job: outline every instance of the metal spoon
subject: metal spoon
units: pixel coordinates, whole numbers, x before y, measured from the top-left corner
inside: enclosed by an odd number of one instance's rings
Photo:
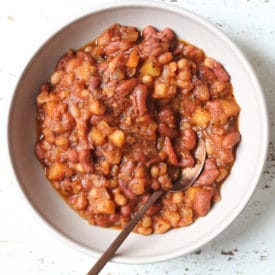
[[[158,198],[166,192],[176,192],[183,191],[191,185],[193,184],[200,174],[203,168],[206,156],[205,143],[202,139],[199,139],[198,145],[195,152],[196,164],[191,168],[187,168],[182,171],[181,179],[176,182],[171,189],[167,190],[169,191],[159,190],[155,191],[148,200],[134,217],[120,233],[104,253],[98,260],[93,267],[86,275],[97,275],[100,271],[114,254],[142,217],[150,206],[154,204]]]

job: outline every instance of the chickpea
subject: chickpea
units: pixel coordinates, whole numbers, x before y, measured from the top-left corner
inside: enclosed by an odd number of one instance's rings
[[[125,141],[125,135],[123,131],[119,130],[115,130],[109,137],[110,142],[114,145],[118,147],[122,147]]]
[[[143,167],[142,166],[138,166],[137,168],[136,166],[135,173],[135,177],[138,178],[142,178],[146,176],[146,173]]]
[[[189,80],[185,80],[177,79],[176,84],[179,88],[188,90],[188,91],[192,89],[193,87],[193,85],[191,81]]]
[[[131,190],[134,194],[139,195],[143,194],[145,192],[145,188],[146,180],[145,178],[134,178],[136,179],[132,180],[129,186]]]
[[[70,95],[70,91],[68,90],[60,90],[57,94],[60,99],[63,100],[69,97]]]
[[[115,193],[114,198],[115,202],[120,206],[123,206],[127,204],[127,200],[125,196],[119,193]]]
[[[183,193],[181,192],[175,192],[177,193],[173,193],[172,196],[172,202],[176,204],[182,203],[184,199]]]
[[[173,212],[169,210],[165,210],[163,213],[164,218],[174,227],[177,227],[181,217],[180,216],[177,212]]]
[[[95,128],[92,128],[92,129],[89,134],[89,140],[96,145],[102,145],[105,141],[105,135],[100,131]]]
[[[92,46],[88,46],[86,47],[85,47],[84,51],[87,52],[89,52],[89,54],[92,50],[93,49]]]
[[[101,171],[106,175],[108,175],[110,171],[110,166],[109,162],[106,161],[102,161],[100,164]]]
[[[189,65],[189,61],[187,59],[183,58],[181,59],[177,62],[177,64],[179,69],[182,70],[182,69],[187,67]]]
[[[153,231],[151,227],[143,228],[145,227],[138,227],[137,232],[140,234],[144,235],[148,235],[152,234]]]
[[[89,67],[89,70],[92,75],[96,74],[97,70],[97,67],[92,65]]]
[[[154,227],[154,233],[160,234],[164,233],[169,230],[171,226],[170,225],[170,224],[163,219],[159,217],[157,218],[155,218]]]
[[[212,69],[213,69],[215,62],[215,60],[211,58],[207,57],[204,59],[204,65],[209,68]]]
[[[70,112],[72,116],[76,119],[80,117],[80,111],[76,104],[72,105],[70,108]]]
[[[152,218],[149,216],[145,215],[143,219],[142,220],[142,226],[146,228],[149,227],[151,227],[152,223]]]
[[[96,115],[100,115],[104,114],[106,110],[106,106],[101,103],[97,100],[91,100],[89,105],[91,113]]]
[[[111,179],[109,181],[109,188],[114,188],[118,186],[118,184],[117,180]]]
[[[168,96],[168,90],[169,86],[167,84],[163,83],[160,83],[156,84],[153,94],[153,98],[159,99],[160,98],[167,98]]]
[[[63,136],[60,136],[56,138],[55,141],[56,146],[60,147],[64,149],[67,149],[69,145],[69,141],[68,138],[67,138]]]
[[[153,76],[148,74],[144,75],[142,77],[142,82],[145,84],[151,84],[153,81]]]
[[[82,187],[81,182],[78,180],[74,180],[71,185],[72,185],[72,189],[74,194],[79,194],[80,190],[81,192]]]
[[[58,70],[56,71],[51,75],[50,80],[53,85],[54,85],[58,84],[61,80],[64,74],[65,73],[61,70]]]
[[[41,91],[37,97],[36,100],[37,105],[41,105],[48,101],[50,99],[49,95],[47,91]]]
[[[179,72],[178,75],[178,79],[185,81],[191,80],[192,76],[191,71],[189,70],[183,70]]]
[[[173,56],[171,52],[168,52],[161,54],[158,58],[159,63],[163,65],[167,64],[168,63],[173,60]]]
[[[157,179],[159,175],[159,169],[155,164],[153,167],[152,165],[150,172],[151,176],[155,179]]]
[[[170,76],[173,76],[177,70],[178,68],[177,63],[173,61],[174,62],[170,62],[168,65],[168,71]]]

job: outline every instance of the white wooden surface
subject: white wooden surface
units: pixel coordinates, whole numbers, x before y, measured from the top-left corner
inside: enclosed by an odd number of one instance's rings
[[[230,227],[214,240],[195,253],[161,263],[136,266],[109,263],[101,273],[110,275],[139,274],[259,274],[275,274],[275,147],[275,135],[274,130],[275,110],[275,1],[269,0],[199,0],[195,1],[187,0],[170,0],[172,4],[184,7],[200,14],[224,31],[231,39],[237,43],[250,60],[256,71],[263,86],[269,110],[271,139],[267,163],[261,180],[250,202],[242,213]],[[49,0],[45,1],[37,0],[1,0],[0,6],[0,162],[0,274],[84,274],[96,260],[90,258],[75,251],[61,243],[50,235],[34,218],[22,202],[17,192],[16,183],[12,181],[8,163],[7,146],[5,142],[7,113],[12,94],[18,78],[28,60],[46,36],[50,35],[56,24],[60,26],[61,22],[85,10],[90,10],[96,2],[105,2],[107,1],[75,0]],[[249,91],[245,92],[249,101]]]

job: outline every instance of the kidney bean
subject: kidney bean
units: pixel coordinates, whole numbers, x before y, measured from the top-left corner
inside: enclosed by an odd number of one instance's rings
[[[117,147],[114,145],[110,143],[107,143],[102,146],[102,152],[106,160],[107,161],[111,164],[113,165],[118,164],[121,162],[122,154],[121,150]]]
[[[198,177],[197,184],[202,185],[211,185],[215,181],[219,174],[219,171],[217,167],[214,159],[207,159],[205,163],[205,166],[203,171],[199,178]]]
[[[132,155],[133,159],[138,162],[144,162],[146,159],[146,157],[143,151],[142,150],[142,149],[138,150],[135,150]]]
[[[209,100],[210,92],[209,94],[209,89],[207,84],[202,82],[198,82],[200,83],[195,84],[195,88],[193,92],[195,97],[198,99],[202,100],[203,101],[207,101]]]
[[[75,54],[72,50],[62,56],[58,61],[57,65],[56,66],[56,70],[64,70],[66,68],[68,61],[74,57],[75,55]]]
[[[88,63],[93,64],[94,64],[93,58],[92,58],[91,54],[82,50],[78,50],[76,53],[76,57],[79,59],[81,59],[88,62]]]
[[[160,188],[160,184],[157,180],[153,179],[151,184],[151,188],[154,190],[158,190]]]
[[[113,214],[110,214],[109,217],[109,221],[113,224],[117,222],[118,220],[119,222],[119,214],[117,213]]]
[[[210,80],[211,81],[215,79],[215,76],[212,70],[203,65],[199,65],[198,68],[198,72],[200,79],[206,80]]]
[[[170,128],[163,123],[160,123],[158,126],[158,133],[159,131],[160,135],[165,136],[171,138],[176,138],[178,135],[178,131],[176,129]]]
[[[210,158],[206,159],[204,167],[204,169],[208,170],[209,169],[217,169],[217,165],[215,159],[213,158]]]
[[[191,99],[187,97],[183,97],[182,104],[182,108],[185,113],[190,114],[194,113],[197,107],[196,103]]]
[[[106,55],[110,55],[114,53],[119,51],[123,51],[127,50],[130,46],[130,43],[125,41],[113,41],[115,42],[110,42],[106,45],[104,49],[105,49],[105,51]]]
[[[161,210],[162,206],[159,204],[155,204],[151,206],[150,206],[148,210],[146,211],[146,215],[151,216],[155,215],[156,214]]]
[[[152,158],[146,162],[145,166],[148,167],[149,167],[153,164],[157,163],[161,161],[161,159],[158,155],[157,157]]]
[[[87,86],[88,84],[88,89],[91,91],[93,91],[99,88],[101,84],[101,78],[98,76],[91,76],[89,80],[88,81]]]
[[[157,30],[153,27],[150,25],[149,25],[145,27],[142,32],[142,36],[146,39],[148,39],[148,37],[150,37],[156,34],[157,32]]]
[[[147,110],[146,102],[148,94],[148,89],[146,85],[142,84],[138,84],[134,89],[133,93],[134,95],[134,101],[137,111],[137,113],[141,116],[145,114]]]
[[[129,161],[124,161],[121,166],[120,169],[120,174],[123,174],[124,177],[122,178],[128,181],[130,181],[132,178],[133,171],[135,167],[135,164],[133,160],[127,160]]]
[[[136,200],[137,198],[137,197],[134,193],[127,185],[127,183],[120,180],[119,181],[119,185],[122,191],[126,196],[127,197],[132,200]]]
[[[120,95],[125,96],[129,94],[134,88],[136,85],[136,79],[132,78],[133,79],[125,80],[120,81],[120,83],[116,89],[116,93]]]
[[[99,122],[105,119],[107,117],[104,115],[92,115],[90,119],[90,123],[92,126],[96,126],[98,122]]]
[[[203,51],[199,49],[192,45],[189,44],[184,46],[183,51],[184,56],[193,61],[196,63],[201,63],[203,61],[204,55]]]
[[[103,227],[107,227],[111,225],[111,222],[109,218],[109,215],[103,214],[96,214],[95,216],[94,214],[95,222],[96,224]]]
[[[197,215],[197,216],[201,217],[205,216],[208,212],[211,206],[212,192],[209,190],[201,189],[195,194],[193,206],[194,210]]]
[[[175,124],[175,117],[174,112],[170,109],[163,109],[159,112],[158,116],[159,115],[160,122],[164,123],[165,124],[170,127],[173,127]]]
[[[35,153],[40,160],[44,159],[45,157],[45,152],[46,154],[45,150],[44,150],[41,142],[38,142],[36,145],[35,149]]]
[[[130,216],[132,211],[132,205],[129,203],[125,205],[120,207],[120,211],[123,216]]]
[[[69,148],[66,152],[67,160],[71,162],[76,163],[79,161],[79,158],[77,150],[75,149],[70,148],[70,150]]]
[[[176,166],[178,163],[178,161],[176,153],[175,153],[171,143],[170,138],[166,137],[165,138],[163,147],[163,151],[168,154],[168,159],[171,164],[172,165]]]
[[[166,28],[162,30],[161,33],[163,36],[164,37],[169,40],[173,40],[175,38],[175,34],[174,31],[169,28]]]
[[[211,96],[215,98],[219,97],[223,97],[230,93],[231,91],[231,87],[230,82],[225,82],[217,80],[213,82],[210,88],[210,90]]]
[[[171,52],[168,52],[161,54],[158,58],[159,63],[163,65],[167,64],[168,63],[173,60],[173,56]]]
[[[152,37],[150,37],[142,43],[140,45],[140,49],[141,53],[145,56],[150,56],[155,57],[159,56],[162,52],[162,49],[160,45],[160,41],[156,38]]]
[[[50,85],[47,81],[46,83],[42,83],[40,87],[40,92],[46,91],[47,92],[51,91],[50,90]]]
[[[197,184],[204,185],[210,185],[214,182],[217,177],[218,177],[219,173],[218,169],[207,169],[206,171],[205,169],[197,181]]]
[[[85,172],[93,172],[94,170],[94,164],[92,159],[90,150],[80,150],[78,153],[79,161],[81,165]]]
[[[183,145],[183,147],[187,149],[188,150],[193,150],[195,148],[197,141],[197,137],[195,131],[191,128],[187,128],[183,130],[183,135],[181,139],[181,141]]]
[[[75,125],[75,121],[71,114],[68,112],[67,112],[63,114],[61,122],[62,128],[63,129],[57,130],[56,128],[56,132],[65,132],[71,130]]]
[[[183,154],[182,152],[182,157],[179,162],[178,166],[180,166],[182,168],[193,167],[195,165],[195,161],[192,155],[188,152],[184,152]]]
[[[225,115],[224,112],[223,108],[219,101],[217,100],[211,100],[213,101],[209,101],[206,103],[206,107],[210,113],[212,117],[214,117],[218,119],[223,116]]]
[[[168,174],[172,181],[174,181],[178,179],[180,175],[180,169],[177,167],[171,166],[168,171]]]
[[[217,161],[219,161],[223,163],[230,163],[234,161],[234,156],[232,150],[233,149],[223,149],[225,150],[221,150],[217,151],[218,155],[217,153]]]
[[[226,82],[227,80],[228,82],[230,78],[228,74],[224,69],[222,65],[219,62],[215,62],[214,65],[213,72],[218,79],[218,80]]]
[[[222,143],[222,147],[225,149],[232,149],[236,144],[240,142],[241,137],[239,132],[235,131],[233,132],[232,132],[226,135],[223,139]]]

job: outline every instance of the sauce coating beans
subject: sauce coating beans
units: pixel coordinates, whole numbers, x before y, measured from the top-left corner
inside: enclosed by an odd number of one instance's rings
[[[160,31],[149,25],[141,32],[135,28],[113,24],[93,41],[79,50],[68,50],[59,60],[48,82],[42,84],[36,100],[39,137],[35,150],[37,157],[44,166],[47,178],[68,204],[91,224],[106,227],[112,226],[123,228],[148,199],[153,191],[159,189],[168,190],[179,177],[182,169],[193,166],[195,162],[193,153],[197,145],[198,137],[202,137],[206,143],[207,158],[203,171],[195,183],[184,192],[166,193],[150,208],[135,228],[135,232],[145,235],[156,233],[163,233],[172,228],[187,226],[199,217],[206,216],[212,205],[220,199],[219,193],[221,185],[228,175],[235,159],[236,147],[241,138],[237,125],[240,109],[234,98],[229,75],[218,61],[206,56],[202,50],[183,41],[178,40],[174,32],[168,27]]]

